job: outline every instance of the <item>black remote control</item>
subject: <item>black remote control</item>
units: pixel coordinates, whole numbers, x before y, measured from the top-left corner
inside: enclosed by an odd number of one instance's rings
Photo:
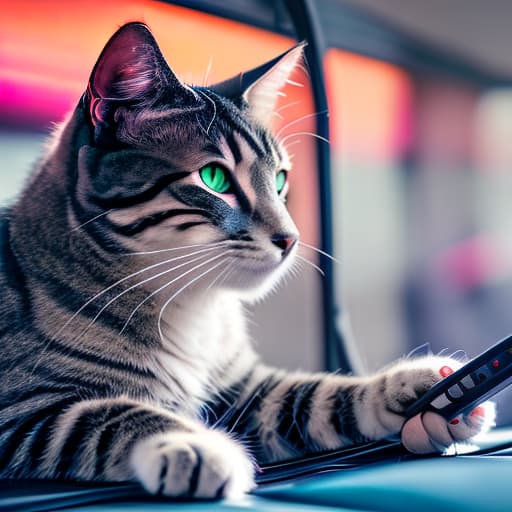
[[[450,420],[462,413],[466,413],[498,392],[509,384],[512,379],[512,334],[477,357],[467,363],[461,368],[445,378],[419,399],[406,411],[405,415],[409,418],[421,412],[430,410],[443,416],[446,420]]]

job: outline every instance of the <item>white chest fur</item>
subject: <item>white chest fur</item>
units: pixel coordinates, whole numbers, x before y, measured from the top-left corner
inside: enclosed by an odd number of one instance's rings
[[[162,401],[176,403],[182,411],[192,416],[196,416],[202,403],[207,400],[221,387],[234,381],[246,371],[247,366],[255,357],[247,337],[243,309],[237,298],[227,292],[212,291],[207,295],[199,296],[188,296],[168,309],[162,319],[162,347],[155,355],[155,371],[161,383]],[[222,370],[230,364],[229,373]]]

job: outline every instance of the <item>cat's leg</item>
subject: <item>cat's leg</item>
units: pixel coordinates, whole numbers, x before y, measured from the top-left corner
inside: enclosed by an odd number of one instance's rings
[[[273,372],[270,368],[266,376],[262,370],[259,376],[250,379],[247,391],[243,399],[230,414],[224,428],[233,429],[257,444],[259,451],[258,456],[263,461],[271,461],[321,450],[336,448],[401,435],[406,447],[415,452],[440,451],[457,441],[465,441],[491,426],[495,417],[492,404],[488,403],[466,416],[459,418],[452,425],[433,413],[419,416],[409,421],[405,427],[404,411],[443,377],[442,367],[450,367],[454,370],[461,365],[451,358],[427,357],[415,359],[406,359],[371,377],[350,377],[328,374],[306,374]],[[251,408],[246,406],[252,400]]]
[[[71,404],[61,409],[46,405],[47,412],[29,411],[16,421],[11,428],[3,432],[4,447],[0,445],[0,453],[10,448],[11,456],[2,476],[59,478],[104,481],[138,480],[150,493],[172,496],[210,498],[240,494],[249,490],[253,484],[253,464],[243,447],[222,432],[209,429],[197,422],[191,421],[149,405],[128,399],[118,398],[82,401]],[[18,435],[22,430],[28,434],[22,439]],[[15,449],[8,443],[19,443]],[[27,432],[27,423],[32,428]]]

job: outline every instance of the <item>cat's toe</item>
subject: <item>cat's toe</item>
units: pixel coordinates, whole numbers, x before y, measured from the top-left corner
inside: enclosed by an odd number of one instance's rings
[[[457,369],[461,366],[459,362],[448,358],[432,357],[405,360],[397,364],[385,373],[384,376],[387,380],[387,384],[385,390],[385,403],[389,411],[400,415],[404,413],[408,407],[427,392],[438,382],[444,377],[444,369],[451,371]]]
[[[209,499],[238,496],[248,491],[254,486],[253,475],[253,464],[243,448],[237,443],[221,432],[212,431],[197,433],[168,433],[156,435],[137,443],[132,451],[131,464],[136,477],[149,493],[173,497],[188,497]]]
[[[366,400],[360,407],[361,412],[360,416],[365,420],[361,431],[370,439],[378,439],[393,436],[400,434],[405,421],[405,413],[410,406],[450,372],[457,369],[462,365],[457,361],[450,358],[433,356],[415,359],[404,359],[378,374],[369,380],[367,386]],[[420,435],[421,452],[433,451],[430,438],[426,433],[423,440]],[[418,425],[412,424],[407,427],[407,432],[411,429],[416,432],[420,426],[424,428],[422,423]]]

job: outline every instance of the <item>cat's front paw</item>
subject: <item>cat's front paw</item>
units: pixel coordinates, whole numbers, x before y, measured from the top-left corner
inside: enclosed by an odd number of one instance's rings
[[[369,396],[373,402],[373,409],[376,420],[374,430],[369,437],[378,438],[401,434],[402,441],[405,447],[414,453],[426,453],[442,451],[454,443],[468,440],[480,433],[489,429],[494,423],[495,415],[494,404],[487,402],[466,415],[461,415],[448,423],[441,416],[430,412],[418,415],[405,422],[404,414],[408,407],[428,391],[444,377],[461,366],[459,362],[450,358],[436,357],[426,357],[401,361],[373,378],[368,386]]]
[[[254,486],[253,473],[253,465],[243,447],[221,432],[206,431],[190,433],[174,432],[159,434],[138,442],[133,449],[130,462],[136,477],[149,493],[173,497],[184,497],[209,499],[238,496],[248,491]]]

